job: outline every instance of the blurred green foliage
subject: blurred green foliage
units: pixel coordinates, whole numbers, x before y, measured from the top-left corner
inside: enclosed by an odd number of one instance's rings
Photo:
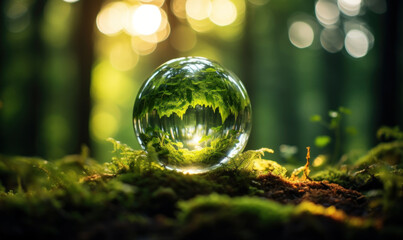
[[[364,14],[354,17],[357,23],[370,31],[375,39],[374,45],[364,58],[352,58],[345,49],[337,53],[326,52],[321,46],[321,30],[325,29],[316,19],[314,13],[316,1],[285,2],[280,0],[262,1],[235,1],[239,18],[231,25],[223,27],[216,26],[210,31],[198,32],[176,18],[170,18],[171,29],[184,25],[193,31],[196,41],[194,48],[187,51],[177,51],[170,42],[175,38],[161,42],[152,54],[137,59],[133,69],[117,69],[111,62],[117,48],[122,63],[132,43],[130,37],[122,33],[111,36],[102,35],[96,28],[96,17],[104,2],[77,1],[73,3],[53,0],[7,0],[1,2],[1,22],[0,26],[2,46],[0,86],[0,152],[5,154],[43,157],[50,160],[60,158],[64,155],[78,153],[82,144],[90,146],[92,156],[101,161],[107,161],[111,156],[106,138],[113,137],[128,143],[133,148],[139,149],[132,130],[131,113],[134,99],[141,84],[157,66],[170,59],[181,56],[198,55],[214,59],[236,73],[244,83],[251,98],[253,109],[253,127],[247,150],[268,147],[275,149],[275,157],[281,158],[280,145],[296,146],[295,160],[302,164],[304,146],[311,145],[313,153],[326,153],[326,147],[338,144],[335,138],[324,129],[311,123],[308,118],[313,115],[325,116],[329,110],[344,105],[353,113],[345,118],[345,125],[356,127],[347,131],[358,133],[339,144],[339,153],[354,150],[364,152],[376,142],[372,133],[381,125],[402,125],[401,98],[402,84],[396,80],[402,77],[402,71],[396,68],[401,62],[400,52],[395,49],[402,35],[401,27],[402,15],[398,15],[402,8],[396,1],[381,2],[384,10],[378,12],[367,2],[361,5]],[[295,21],[306,22],[311,26],[314,36],[312,44],[304,49],[297,48],[290,42],[289,27]],[[341,13],[338,27],[349,26],[351,19]],[[164,10],[170,14],[169,2],[165,2]],[[316,139],[317,136],[331,136],[332,142],[327,138]],[[338,116],[331,119],[337,126]],[[390,51],[396,55],[389,56]],[[314,147],[315,141],[320,145]]]

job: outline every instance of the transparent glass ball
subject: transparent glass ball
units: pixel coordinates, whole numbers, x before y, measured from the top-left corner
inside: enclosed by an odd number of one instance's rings
[[[133,111],[133,121],[135,133],[140,144],[147,152],[157,157],[160,164],[167,168],[187,173],[202,173],[213,169],[228,161],[243,150],[248,140],[251,129],[251,106],[249,97],[241,81],[232,73],[216,62],[200,57],[186,57],[171,60],[157,68],[142,86],[136,98]]]

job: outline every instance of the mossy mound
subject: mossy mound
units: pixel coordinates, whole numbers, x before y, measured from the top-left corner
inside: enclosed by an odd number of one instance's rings
[[[403,174],[398,165],[372,164],[362,169],[354,166],[347,170],[331,169],[313,175],[314,181],[288,178],[284,168],[275,162],[262,159],[264,152],[272,152],[268,149],[245,152],[222,168],[203,174],[191,175],[163,169],[153,161],[151,156],[143,151],[135,151],[123,144],[112,140],[117,155],[108,163],[100,164],[89,158],[85,148],[81,155],[72,155],[51,163],[42,159],[0,156],[0,235],[3,240],[25,237],[71,239],[223,239],[260,239],[264,238],[289,239],[293,238],[312,239],[336,239],[369,238],[373,239],[402,238],[403,211],[401,204],[403,197]],[[378,185],[368,184],[372,179],[377,179]]]

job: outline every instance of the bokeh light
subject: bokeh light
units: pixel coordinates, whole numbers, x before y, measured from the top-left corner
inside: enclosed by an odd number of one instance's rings
[[[316,3],[315,8],[316,17],[321,24],[326,26],[336,24],[339,20],[340,12],[336,4],[332,2],[325,0],[320,0]]]
[[[162,18],[160,10],[157,6],[149,4],[144,4],[135,9],[132,18],[133,27],[136,32],[142,35],[149,35],[154,33],[159,29],[161,22]]]
[[[131,78],[126,74],[118,70],[112,66],[112,62],[102,61],[95,66],[92,73],[91,96],[94,101],[94,106],[91,113],[90,124],[91,135],[97,140],[104,140],[109,137],[113,137],[117,133],[120,126],[120,121],[122,113],[120,106],[126,106],[128,102],[132,101],[131,92],[134,87],[135,89],[135,84]],[[126,47],[118,45],[112,48],[112,52],[121,47],[124,49]]]
[[[360,12],[362,1],[360,0],[338,0],[337,3],[339,8],[345,15],[350,16],[355,16],[359,14]]]
[[[185,52],[191,50],[196,45],[197,39],[195,32],[190,28],[184,25],[180,25],[173,30],[170,39],[170,44],[177,50],[181,52]]]
[[[134,83],[130,76],[114,68],[109,62],[105,60],[96,65],[92,73],[91,93],[91,97],[97,102],[112,102],[123,105],[132,100],[131,92],[134,87]]]
[[[326,163],[327,162],[327,158],[329,158],[325,155],[318,155],[313,161],[312,166],[315,167],[319,167]]]
[[[202,20],[197,20],[192,18],[188,16],[187,19],[188,22],[192,29],[198,32],[204,33],[202,32],[207,32],[213,29],[215,25],[208,19],[210,18],[206,18]]]
[[[28,6],[26,2],[22,1],[13,1],[13,2],[9,4],[8,8],[6,8],[6,12],[7,22],[6,20],[7,27],[10,32],[16,33],[24,31],[29,25],[31,20],[30,21],[30,16],[28,10]]]
[[[212,8],[212,5],[210,0],[187,0],[186,3],[186,12],[189,17],[196,20],[202,20],[207,18],[210,16]]]
[[[235,4],[228,0],[213,0],[212,3],[212,9],[211,14],[209,17],[212,22],[219,26],[224,26],[229,25],[235,21],[237,17],[237,10]]]
[[[139,37],[132,37],[131,42],[132,49],[140,55],[148,55],[152,53],[156,49],[157,45],[158,44],[154,42],[150,42],[146,41]]]
[[[345,47],[347,52],[353,57],[358,58],[365,56],[373,46],[375,38],[371,31],[366,27],[367,23],[359,17],[365,14],[367,9],[381,13],[386,11],[386,4],[385,0],[368,0],[364,1],[360,0],[317,0],[314,7],[316,19],[322,26],[320,31],[319,40],[323,49],[330,53],[335,53],[340,51]],[[290,40],[294,46],[302,48],[309,46],[312,39],[317,31],[312,31],[308,25],[301,23],[304,22],[311,24],[316,30],[316,25],[311,23],[308,19],[306,22],[304,17],[299,23],[294,22],[289,29],[289,36]]]
[[[369,49],[369,41],[367,36],[363,31],[356,29],[354,29],[349,31],[346,35],[345,40],[345,46],[346,50],[352,57],[359,58],[364,57],[367,53]]]
[[[66,28],[66,24],[72,16],[73,14],[72,8],[71,4],[55,1],[49,1],[46,5],[43,20],[44,26],[42,31],[42,35],[45,41],[49,44],[55,47],[60,48],[67,45],[69,41],[69,37],[70,31]]]
[[[96,139],[100,140],[104,140],[110,137],[115,135],[117,131],[119,126],[120,116],[120,111],[118,107],[112,104],[108,104],[102,103],[104,104],[98,104],[93,107],[90,120],[90,129],[91,133]]]
[[[332,27],[334,28],[325,28],[321,31],[320,38],[320,42],[322,47],[327,51],[331,53],[335,53],[340,51],[343,47],[344,43],[344,35],[342,31],[337,27]]]
[[[312,44],[314,37],[314,32],[312,26],[306,22],[302,21],[297,21],[293,23],[292,23],[289,29],[289,38],[292,44],[297,47],[300,48],[304,48],[308,47]]]
[[[171,31],[170,26],[168,23],[163,29],[151,35],[140,35],[139,37],[145,41],[152,43],[158,43],[163,41],[167,39],[170,34]]]
[[[171,9],[175,16],[181,19],[186,19],[186,0],[174,0],[172,1],[171,2]]]
[[[158,7],[162,7],[165,1],[166,0],[138,0],[142,3],[150,4],[154,5]]]
[[[160,10],[161,18],[161,22],[159,27],[155,33],[148,35],[139,35],[139,37],[145,41],[152,43],[158,43],[163,41],[167,39],[170,34],[171,28],[170,30],[170,26],[168,22],[167,14],[162,9],[158,9]]]
[[[368,40],[368,50],[372,49],[373,46],[375,41],[374,35],[370,31],[365,23],[359,20],[348,20],[350,21],[345,21],[343,25],[344,31],[346,33],[347,33],[352,30],[358,30],[365,34]]]
[[[113,2],[102,8],[102,9],[97,16],[96,23],[99,30],[101,32],[107,35],[114,35],[120,32],[124,27],[124,22],[126,19],[129,12],[128,9],[129,11],[128,5],[123,2]]]
[[[122,44],[117,44],[110,49],[110,53],[109,57],[111,65],[118,70],[122,71],[126,71],[130,70],[135,67],[139,59],[138,54],[132,51],[130,45]]]
[[[141,74],[145,66],[151,61],[155,61],[155,57],[144,57],[155,52],[159,45],[158,53],[163,53],[167,50],[180,56],[193,55],[201,56],[220,61],[227,58],[218,51],[214,41],[237,43],[242,42],[246,27],[252,27],[246,25],[245,16],[246,4],[256,12],[266,7],[260,7],[266,3],[277,5],[269,0],[173,0],[166,2],[162,0],[130,0],[118,1],[112,0],[112,3],[106,4],[99,14],[98,18],[102,19],[101,14],[104,10],[109,16],[103,16],[105,24],[99,24],[97,18],[97,25],[102,34],[98,42],[98,55],[107,71],[103,73],[97,73],[98,79],[93,82],[93,96],[95,109],[91,116],[92,132],[95,140],[100,141],[108,132],[110,138],[114,133],[118,137],[127,135],[121,133],[119,121],[111,120],[115,107],[105,105],[105,101],[122,102],[116,94],[126,80],[122,80],[123,76],[133,83],[137,73]],[[371,48],[373,41],[373,36],[367,29],[364,21],[356,16],[364,13],[369,2],[381,2],[385,0],[370,0],[366,1],[354,0],[316,0],[311,6],[315,16],[297,12],[289,21],[288,36],[292,46],[314,50],[320,48],[329,53],[337,53],[345,48],[348,55],[357,58],[365,56]],[[260,12],[260,18],[251,20],[259,22],[258,26],[252,26],[255,32],[267,32],[268,27],[274,29],[278,22],[274,14],[267,14],[265,18]],[[96,137],[93,131],[105,124],[109,125],[109,129],[101,131]],[[117,104],[122,118],[125,114],[121,104]],[[355,32],[351,30],[360,30],[361,35],[357,37]],[[168,43],[159,44],[167,39]],[[118,123],[117,131],[113,128]]]

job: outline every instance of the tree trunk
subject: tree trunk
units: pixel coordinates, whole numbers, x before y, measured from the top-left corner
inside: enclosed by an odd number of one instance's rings
[[[77,31],[75,35],[75,47],[79,69],[78,70],[78,76],[77,93],[78,95],[76,104],[77,108],[77,125],[78,139],[77,144],[74,148],[76,152],[80,152],[83,144],[90,146],[89,126],[89,122],[91,107],[90,87],[91,85],[91,73],[94,60],[94,35],[96,17],[101,7],[103,1],[97,0],[85,0],[76,4],[80,4],[79,9],[77,25]]]
[[[382,69],[378,78],[378,87],[380,94],[378,101],[378,114],[379,112],[377,128],[383,125],[392,126],[397,125],[398,121],[398,114],[401,110],[398,105],[399,100],[398,97],[398,79],[397,75],[398,41],[398,35],[399,25],[398,27],[399,5],[400,1],[390,0],[387,3],[388,10],[384,16],[384,22],[383,26],[384,32],[382,35],[384,37],[382,46],[381,47],[382,58],[381,65]]]

